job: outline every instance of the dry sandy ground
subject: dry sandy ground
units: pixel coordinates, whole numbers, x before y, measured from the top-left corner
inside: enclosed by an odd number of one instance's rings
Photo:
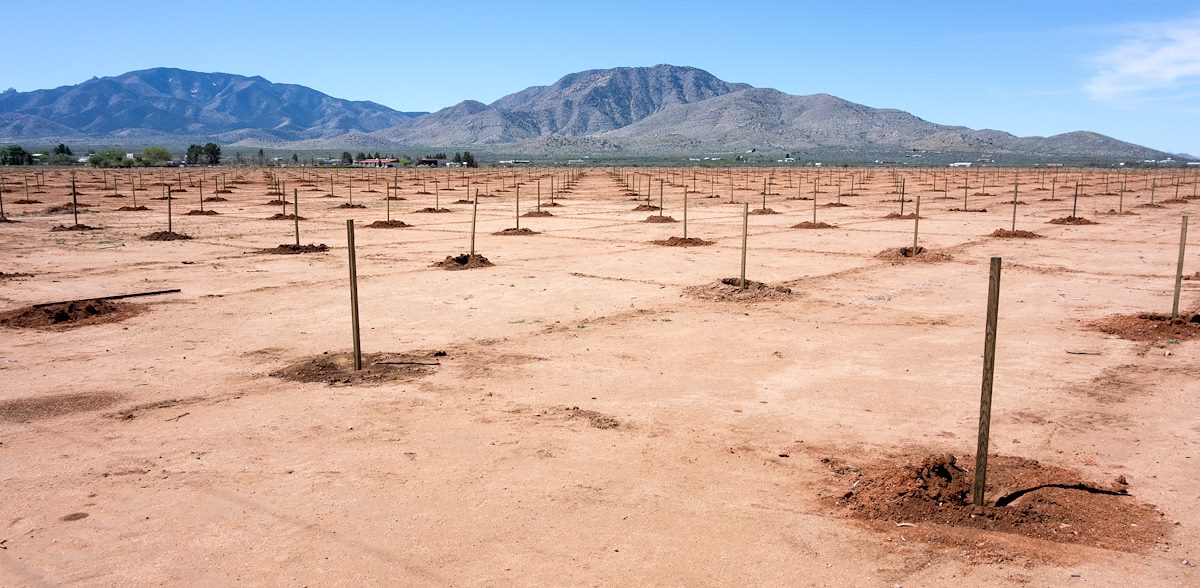
[[[1128,177],[1127,193],[1104,195],[1103,172],[1084,173],[1078,212],[1100,225],[1051,225],[1048,220],[1069,215],[1078,171],[1061,171],[1049,202],[1050,176],[1024,170],[1016,228],[1037,231],[1044,239],[997,239],[986,235],[1010,224],[1012,171],[971,172],[968,205],[988,212],[961,212],[963,171],[907,171],[906,192],[921,195],[921,246],[953,257],[941,262],[888,261],[876,253],[911,244],[913,221],[882,218],[899,208],[889,170],[774,171],[768,206],[781,214],[749,216],[748,278],[793,290],[756,301],[713,300],[714,287],[687,290],[738,274],[743,207],[729,203],[729,171],[701,172],[688,210],[689,235],[716,243],[687,249],[649,243],[682,234],[681,224],[644,224],[621,180],[656,204],[662,177],[667,215],[682,220],[682,194],[693,170],[585,170],[548,217],[520,219],[536,236],[492,236],[514,224],[513,171],[472,171],[470,191],[480,190],[477,248],[495,267],[446,272],[430,264],[467,251],[471,216],[461,172],[438,171],[441,214],[412,213],[433,203],[416,172],[355,172],[354,200],[366,209],[335,209],[348,197],[349,172],[340,173],[331,199],[327,172],[314,184],[298,169],[281,176],[300,196],[302,242],[330,245],[328,253],[269,255],[255,251],[293,241],[291,221],[270,221],[265,171],[205,171],[206,197],[221,172],[231,185],[215,216],[175,216],[173,227],[193,240],[150,243],[138,237],[167,228],[157,175],[145,173],[144,212],[114,212],[131,204],[125,171],[115,199],[98,171],[79,171],[80,202],[94,205],[78,219],[99,231],[49,232],[72,217],[43,210],[70,200],[69,171],[47,171],[39,204],[20,205],[22,170],[6,169],[5,212],[20,223],[0,224],[0,272],[33,274],[0,280],[0,313],[52,301],[175,288],[181,293],[125,300],[140,310],[124,320],[40,328],[0,327],[0,586],[261,585],[857,585],[1196,586],[1200,539],[1200,343],[1172,338],[1135,342],[1089,329],[1086,323],[1112,314],[1170,310],[1181,213],[1196,212],[1199,199],[1150,208],[1145,174]],[[873,472],[948,452],[969,466],[975,444],[990,256],[1004,257],[991,447],[997,469],[1010,457],[1034,460],[1099,488],[1123,476],[1128,496],[1055,488],[1031,492],[1089,522],[1028,521],[1056,536],[1033,536],[1023,528],[976,530],[951,522],[856,517],[843,499]],[[351,343],[345,221],[356,218],[363,351],[424,365],[374,364],[373,377],[304,383],[273,376],[288,365],[349,351]],[[568,170],[520,170],[522,213],[532,207],[538,178],[546,205],[552,176],[565,187]],[[732,199],[759,208],[767,170],[738,170]],[[197,171],[165,178],[188,189],[173,203],[176,214],[198,208]],[[391,213],[412,228],[364,229],[385,216],[384,181],[400,183]],[[1192,194],[1194,177],[1161,175],[1155,199]],[[818,220],[838,226],[824,231],[789,228],[811,216],[812,181],[819,181]],[[1183,308],[1196,309],[1198,281],[1184,281]],[[1186,273],[1200,270],[1200,246],[1187,253]],[[1119,200],[1138,215],[1104,216]],[[1014,506],[967,511],[969,521]],[[848,207],[829,207],[842,182]],[[989,502],[1015,489],[991,486]]]

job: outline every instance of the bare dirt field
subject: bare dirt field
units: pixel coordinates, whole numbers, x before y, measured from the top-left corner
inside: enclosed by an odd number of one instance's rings
[[[1197,213],[1196,173],[1182,170],[824,169],[802,169],[172,170],[161,172],[5,168],[0,249],[0,586],[260,585],[269,586],[462,585],[1073,586],[1200,586],[1200,335],[1198,279],[1182,281],[1181,320],[1170,322],[1182,214]],[[989,260],[1003,257],[986,505],[971,507]],[[353,370],[346,220],[354,218],[363,369]],[[1187,250],[1183,274],[1200,277],[1200,246]],[[743,222],[747,225],[746,288],[741,285]]]

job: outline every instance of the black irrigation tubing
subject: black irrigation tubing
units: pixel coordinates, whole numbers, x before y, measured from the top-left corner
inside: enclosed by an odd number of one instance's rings
[[[122,299],[127,298],[158,295],[181,292],[181,289],[171,289],[145,292],[115,295],[86,298],[72,300],[34,304],[33,308],[40,308],[50,306],[75,302],[81,302]]]

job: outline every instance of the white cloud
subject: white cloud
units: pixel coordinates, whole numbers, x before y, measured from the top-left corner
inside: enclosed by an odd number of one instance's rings
[[[1094,99],[1107,102],[1120,103],[1132,100],[1153,99],[1175,101],[1181,98],[1180,94],[1191,95],[1200,84],[1200,19],[1134,27],[1132,36],[1113,49],[1098,56],[1093,60],[1099,70],[1085,86],[1085,91]]]

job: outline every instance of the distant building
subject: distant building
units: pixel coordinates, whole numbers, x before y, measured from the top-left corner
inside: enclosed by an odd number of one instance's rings
[[[949,167],[970,167],[973,165],[972,162],[956,162],[949,164]]]
[[[356,165],[360,167],[394,167],[399,163],[398,159],[392,158],[370,158],[357,161]]]

